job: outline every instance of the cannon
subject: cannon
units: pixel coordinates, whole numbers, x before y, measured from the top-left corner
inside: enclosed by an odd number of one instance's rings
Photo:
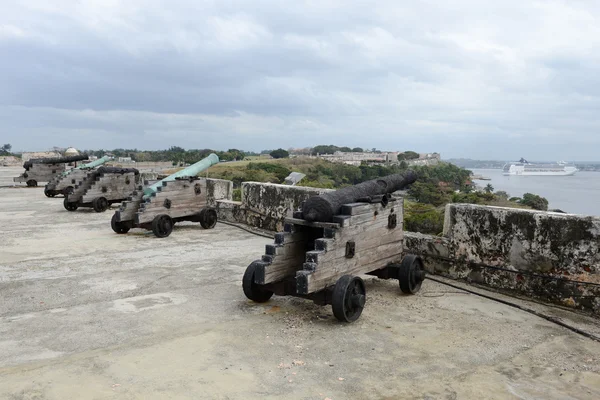
[[[163,238],[169,236],[176,222],[186,221],[199,222],[203,229],[213,229],[217,222],[217,211],[207,204],[207,193],[211,191],[217,181],[225,181],[200,178],[196,175],[219,162],[218,156],[211,153],[208,157],[151,185],[139,186],[114,214],[111,221],[112,230],[119,234],[124,234],[133,228],[140,228],[152,231],[156,237]],[[231,191],[228,186],[227,193]]]
[[[412,170],[407,172],[370,181],[351,187],[309,198],[293,216],[285,219],[284,231],[275,235],[274,244],[266,245],[265,254],[247,267],[242,280],[242,288],[246,297],[255,302],[261,303],[269,300],[273,295],[292,296],[308,299],[320,305],[331,304],[334,316],[342,322],[353,322],[359,318],[366,303],[366,289],[364,281],[359,275],[368,274],[383,279],[398,279],[401,292],[413,295],[420,290],[425,274],[422,260],[416,255],[404,254],[403,197],[392,193],[415,181],[416,177]]]
[[[74,186],[84,179],[93,169],[104,164],[114,158],[109,156],[105,156],[89,163],[80,165],[55,176],[45,185],[44,194],[48,197],[53,197],[60,194],[66,195],[74,189]]]
[[[24,163],[25,172],[18,177],[13,178],[13,182],[26,182],[28,187],[33,187],[37,186],[39,182],[50,182],[53,178],[66,170],[66,164],[74,162],[86,160],[88,159],[88,155],[84,154],[82,155],[65,157],[45,158],[32,159]]]
[[[134,190],[140,179],[140,175],[138,170],[133,168],[127,168],[107,167],[103,166],[88,173],[73,187],[72,191],[66,193],[63,204],[65,209],[69,211],[75,211],[81,207],[93,208],[97,212],[104,212],[114,203],[119,203],[126,199]]]

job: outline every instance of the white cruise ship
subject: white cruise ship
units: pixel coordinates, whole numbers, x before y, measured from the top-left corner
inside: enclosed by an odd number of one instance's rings
[[[519,162],[507,163],[503,168],[503,175],[534,176],[568,176],[573,175],[578,171],[576,167],[565,162],[550,163],[546,164],[538,163],[530,163],[522,158]]]

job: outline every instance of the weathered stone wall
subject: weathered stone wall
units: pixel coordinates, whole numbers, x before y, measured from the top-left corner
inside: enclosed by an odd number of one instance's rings
[[[435,273],[495,287],[499,289],[516,291],[528,295],[600,313],[600,219],[593,217],[494,207],[455,204],[447,205],[443,238],[411,233],[406,234],[406,251],[422,255],[429,271]]]
[[[303,202],[312,196],[318,195],[330,190],[324,189],[252,182],[244,182],[242,185],[242,202],[245,213],[245,223],[252,226],[274,231],[283,231],[283,220],[287,217],[291,217],[293,212],[299,208]]]
[[[212,207],[216,207],[218,200],[231,200],[233,193],[233,182],[228,180],[216,179],[206,179],[207,201],[208,206]]]
[[[328,189],[323,189],[253,182],[243,182],[242,187],[242,202],[229,201],[231,197],[226,201],[217,201],[217,211],[220,219],[227,221],[241,223],[260,228],[273,231],[283,231],[283,220],[287,217],[291,217],[293,211],[299,209],[300,205],[310,197],[328,191]]]

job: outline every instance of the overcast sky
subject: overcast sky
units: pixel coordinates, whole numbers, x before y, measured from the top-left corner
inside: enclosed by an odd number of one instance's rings
[[[264,0],[167,0],[0,0],[0,143],[11,143],[14,150],[43,150],[51,147],[163,149],[173,145],[189,148],[241,149],[254,150],[333,144],[393,150],[439,151],[444,158],[600,160],[600,2],[596,0],[540,1],[516,0],[490,1],[478,0],[428,1]]]

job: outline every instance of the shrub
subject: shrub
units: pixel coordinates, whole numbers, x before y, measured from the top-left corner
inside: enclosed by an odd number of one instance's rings
[[[281,148],[270,152],[271,157],[275,158],[273,159],[288,158],[289,156],[289,152]]]
[[[407,205],[405,210],[404,221],[404,226],[407,231],[416,232],[427,234],[439,235],[443,232],[444,216],[444,212],[437,209],[431,205],[407,202],[406,203]]]
[[[533,194],[529,193],[525,193],[520,203],[529,206],[536,210],[548,211],[548,200],[540,196]]]

